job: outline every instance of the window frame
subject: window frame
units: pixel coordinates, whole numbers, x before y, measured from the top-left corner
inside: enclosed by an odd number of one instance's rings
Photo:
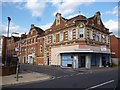
[[[89,37],[92,41],[93,37],[93,30],[91,29],[89,29]]]
[[[84,39],[85,37],[85,30],[82,26],[82,28],[79,28],[78,31],[78,38],[80,39]],[[81,30],[82,30],[82,31],[81,32]]]
[[[51,35],[53,36],[53,43],[57,42],[56,41],[56,34]]]
[[[43,53],[43,47],[44,46],[40,45],[40,53]]]
[[[68,30],[68,40],[72,40],[73,36],[71,35],[73,35],[73,31],[71,30],[72,29]]]
[[[61,43],[64,39],[64,33],[62,32],[60,32],[60,41]]]

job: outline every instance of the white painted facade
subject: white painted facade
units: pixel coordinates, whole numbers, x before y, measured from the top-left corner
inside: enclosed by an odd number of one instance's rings
[[[61,61],[60,54],[61,52],[68,51],[68,52],[73,51],[77,48],[79,48],[79,45],[75,45],[67,46],[69,45],[65,46],[61,45],[62,46],[55,47],[51,47],[51,65],[61,65]]]
[[[55,47],[56,46],[52,47],[51,48],[51,65],[57,65],[61,66],[61,53],[78,53],[78,54],[73,54],[75,55],[73,57],[72,61],[73,59],[72,63],[73,67],[72,65],[73,68],[78,68],[78,55],[80,52],[82,55],[82,53],[86,53],[85,56],[85,68],[91,68],[91,59],[92,55],[88,53],[94,53],[92,54],[97,53],[99,57],[100,57],[98,61],[99,65],[99,67],[103,67],[102,64],[102,55],[100,54],[110,54],[110,49],[107,49],[106,47],[106,51],[101,51],[101,48],[97,46],[98,47],[86,45],[86,47],[84,48],[79,48],[79,45],[68,45],[70,46],[66,45],[68,46],[64,45],[64,47],[62,44],[61,46]]]

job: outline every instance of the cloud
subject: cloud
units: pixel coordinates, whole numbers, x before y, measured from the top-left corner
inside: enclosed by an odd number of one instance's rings
[[[62,13],[62,15],[67,15],[72,13],[79,8],[79,4],[80,5],[84,3],[84,5],[87,1],[87,4],[95,1],[96,0],[86,0],[88,1],[82,0],[52,0],[51,2],[53,6],[54,6],[58,9],[52,14],[54,15],[58,12]]]
[[[23,34],[26,30],[27,32],[27,29],[18,25],[14,24],[15,23],[10,23],[9,34],[10,37],[12,33],[13,32],[17,32],[21,34]],[[7,24],[4,24],[0,22],[0,28],[2,28],[2,32],[1,30],[0,35],[4,35],[7,36],[8,26]]]
[[[45,31],[46,29],[50,28],[50,26],[54,23],[49,23],[44,25],[38,26]]]
[[[13,2],[11,3],[16,4],[16,8],[21,9],[25,9],[29,10],[32,14],[33,17],[39,17],[39,19],[42,15],[46,5],[47,1],[46,0],[42,1],[44,0],[5,0],[2,2]],[[23,2],[24,2],[24,3],[23,4]]]
[[[2,0],[2,2],[14,2],[12,3],[21,2],[26,2],[28,0]]]
[[[34,0],[34,1],[32,0],[28,0],[25,5],[26,6],[24,7],[32,12],[32,16],[35,17],[41,17],[43,13],[44,9],[46,5],[46,2],[41,0]]]
[[[105,28],[106,27],[111,31],[109,32],[114,32],[112,33],[118,37],[118,21],[110,20],[104,23],[105,24]]]
[[[112,10],[104,12],[106,13],[104,14],[109,14],[118,16],[118,6],[115,6]],[[119,8],[120,8],[120,7],[119,6]]]

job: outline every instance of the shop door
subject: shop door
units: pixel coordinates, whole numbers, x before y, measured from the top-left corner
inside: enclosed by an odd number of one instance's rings
[[[85,67],[85,56],[80,56],[81,63],[81,67]]]

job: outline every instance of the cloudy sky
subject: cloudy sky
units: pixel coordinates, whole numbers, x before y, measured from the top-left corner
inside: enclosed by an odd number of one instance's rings
[[[51,26],[55,18],[55,16],[56,12],[60,12],[62,15],[64,17],[68,19],[79,14],[85,15],[88,18],[92,16],[98,11],[102,12],[101,13],[101,17],[105,26],[110,29],[110,33],[111,32],[117,36],[118,36],[118,0],[115,2],[113,2],[115,0],[109,0],[110,2],[101,2],[97,0],[87,0],[87,2],[84,1],[86,0],[2,0],[2,1],[0,0],[0,8],[2,12],[0,12],[2,19],[0,17],[0,27],[2,27],[2,32],[0,32],[0,34],[6,35],[8,21],[7,16],[11,17],[10,29],[10,33],[9,35],[10,37],[12,32],[26,33],[24,32],[28,33],[31,24],[35,24],[35,26],[37,26],[45,30]]]

